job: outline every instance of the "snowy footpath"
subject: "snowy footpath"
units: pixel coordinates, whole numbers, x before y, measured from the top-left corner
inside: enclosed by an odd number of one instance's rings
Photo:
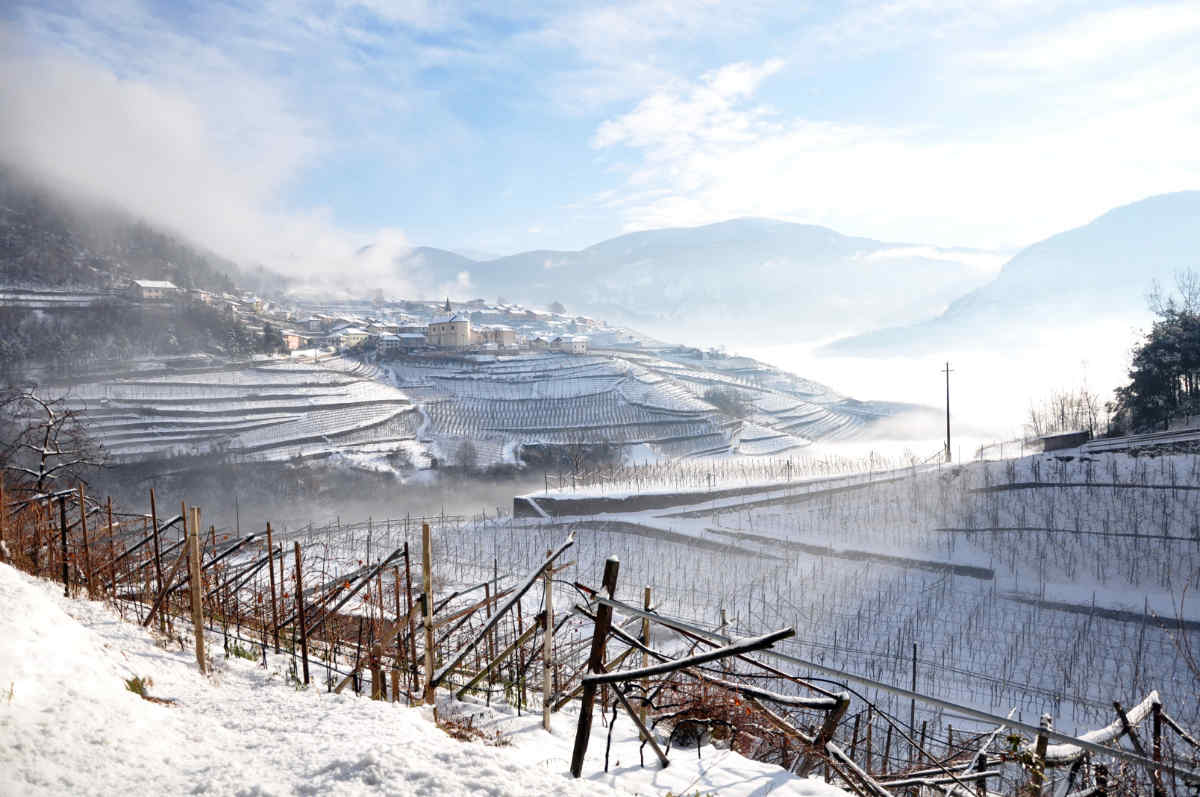
[[[816,779],[801,780],[728,751],[709,747],[672,751],[670,768],[661,771],[647,748],[647,767],[640,768],[636,732],[624,716],[615,725],[609,774],[603,772],[607,730],[597,716],[582,780],[572,780],[567,772],[576,718],[569,711],[555,715],[551,734],[540,729],[540,717],[508,713],[466,703],[444,706],[443,714],[472,715],[472,726],[503,741],[500,746],[454,740],[433,723],[432,710],[376,702],[349,694],[332,695],[317,687],[300,691],[286,679],[286,656],[271,657],[268,666],[223,654],[219,637],[210,636],[214,672],[200,676],[191,653],[123,620],[105,604],[62,598],[61,587],[0,565],[0,795],[177,794],[256,795],[324,794],[421,795],[708,795],[797,795],[843,797],[845,793]],[[126,688],[127,679],[146,678],[148,694],[167,702],[146,701]]]

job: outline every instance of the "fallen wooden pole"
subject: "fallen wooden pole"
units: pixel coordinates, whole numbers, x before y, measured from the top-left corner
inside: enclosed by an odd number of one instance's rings
[[[857,776],[866,788],[878,797],[893,797],[890,793],[876,780],[854,762],[852,756],[848,755],[837,745],[830,741],[825,744],[825,748],[829,755],[842,762],[849,772]]]
[[[583,682],[598,685],[638,679],[661,675],[741,653],[751,652],[767,648],[779,641],[795,635],[795,629],[785,628],[757,637],[742,639],[724,647],[638,669],[609,673],[600,673],[584,676]]]
[[[778,694],[749,685],[731,682],[699,671],[689,670],[685,673],[700,680],[741,694],[746,697],[768,700],[795,708],[805,708],[817,710],[830,710],[836,708],[842,699],[848,699],[844,693],[830,698],[805,698]],[[618,627],[611,627],[610,635],[643,652],[644,656],[651,656],[662,662],[674,661],[670,657],[645,645]],[[575,612],[595,622],[595,616],[585,608],[577,604],[574,608]]]
[[[880,785],[886,788],[893,789],[918,786],[938,787],[955,783],[967,783],[984,780],[991,778],[1000,777],[1003,773],[998,770],[967,772],[952,777],[905,777],[900,779],[880,781]]]

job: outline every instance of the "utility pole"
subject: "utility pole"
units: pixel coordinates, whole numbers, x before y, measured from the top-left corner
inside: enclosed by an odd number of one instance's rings
[[[952,373],[947,360],[944,371],[946,379],[946,430],[945,453],[945,459],[946,463],[952,462],[951,447],[950,422],[950,373]]]

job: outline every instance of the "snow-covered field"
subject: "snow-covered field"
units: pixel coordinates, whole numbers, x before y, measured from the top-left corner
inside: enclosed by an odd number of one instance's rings
[[[501,745],[456,741],[434,724],[432,710],[327,693],[318,687],[300,689],[287,678],[288,657],[269,655],[266,662],[223,657],[219,636],[210,635],[211,674],[199,675],[190,646],[161,639],[121,618],[106,604],[63,598],[59,587],[0,564],[0,723],[0,793],[6,795],[151,795],[197,793],[220,795],[361,794],[432,795],[683,794],[835,796],[845,794],[817,779],[796,779],[777,767],[750,761],[730,751],[708,746],[675,754],[668,769],[638,766],[638,735],[625,717],[614,727],[610,772],[602,772],[607,730],[597,718],[582,780],[572,780],[567,772],[576,717],[568,710],[555,715],[551,733],[542,730],[537,716],[442,699],[439,715],[465,721]],[[126,689],[127,679],[144,678],[153,703]]]

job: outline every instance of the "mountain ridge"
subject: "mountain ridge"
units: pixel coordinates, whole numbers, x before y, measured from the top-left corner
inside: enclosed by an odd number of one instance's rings
[[[1047,317],[1081,322],[1098,318],[1124,317],[1140,321],[1148,316],[1145,298],[1154,280],[1168,284],[1181,269],[1200,268],[1200,191],[1177,191],[1149,197],[1111,209],[1085,224],[1056,234],[1024,248],[1007,261],[993,280],[956,299],[940,315],[912,324],[882,328],[837,340],[821,349],[824,354],[917,353],[946,342],[984,344],[1013,341],[1014,329]]]
[[[626,233],[577,250],[536,249],[485,261],[458,259],[448,250],[420,247],[395,260],[396,269],[409,278],[435,284],[466,284],[475,296],[520,294],[521,301],[545,305],[558,300],[575,312],[601,313],[618,322],[640,324],[653,331],[686,333],[692,330],[711,330],[713,324],[736,316],[742,321],[732,334],[747,333],[752,341],[777,332],[809,338],[829,337],[834,331],[864,330],[876,322],[912,321],[938,311],[992,274],[987,251],[883,241],[843,234],[826,227],[758,217],[744,217],[696,227],[675,227]],[[466,271],[469,281],[458,279]]]

